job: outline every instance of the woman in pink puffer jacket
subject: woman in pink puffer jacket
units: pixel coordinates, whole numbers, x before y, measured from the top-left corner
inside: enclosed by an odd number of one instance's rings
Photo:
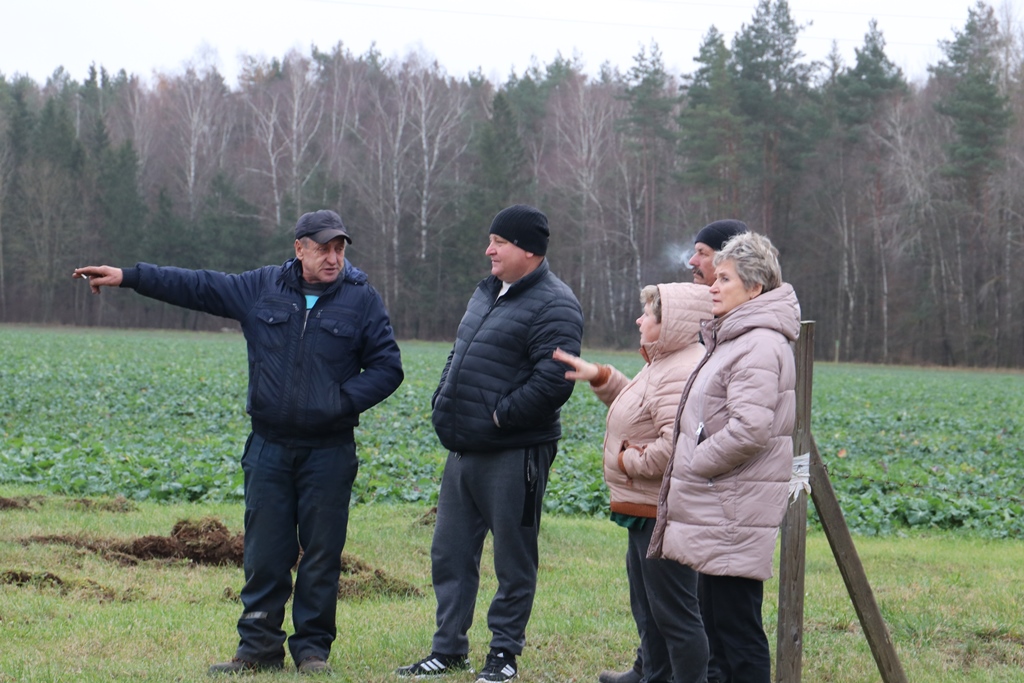
[[[770,652],[761,617],[764,581],[771,576],[776,536],[786,510],[793,455],[792,434],[795,415],[795,363],[791,344],[799,334],[800,308],[792,287],[782,281],[775,248],[766,237],[750,233],[732,238],[714,259],[717,280],[711,289],[715,319],[701,324],[706,353],[685,387],[676,424],[674,453],[665,473],[648,557],[670,559],[694,568],[700,573],[701,609],[713,659],[723,668],[724,678],[732,683],[770,683]]]
[[[637,320],[641,338],[641,353],[647,363],[632,380],[611,366],[594,364],[558,350],[553,357],[574,367],[565,376],[570,379],[589,381],[596,395],[609,407],[604,445],[604,475],[609,488],[612,519],[629,530],[626,560],[632,610],[641,642],[636,663],[648,683],[699,683],[705,680],[707,643],[699,613],[696,592],[696,573],[691,568],[669,560],[647,560],[646,555],[657,512],[658,497],[664,471],[672,456],[673,430],[681,392],[693,368],[705,353],[699,342],[700,320],[711,318],[712,302],[708,287],[694,284],[674,283],[646,287],[640,292],[645,311]]]

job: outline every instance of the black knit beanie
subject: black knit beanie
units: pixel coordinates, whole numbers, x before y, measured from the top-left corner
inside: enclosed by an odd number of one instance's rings
[[[524,250],[542,256],[546,254],[549,236],[548,220],[545,214],[534,207],[520,204],[508,207],[499,212],[494,218],[490,227],[489,233],[500,236]]]
[[[733,237],[739,234],[749,232],[749,228],[744,222],[733,219],[721,219],[713,222],[707,225],[699,231],[694,241],[695,243],[700,242],[705,244],[716,252],[721,250],[725,244]]]

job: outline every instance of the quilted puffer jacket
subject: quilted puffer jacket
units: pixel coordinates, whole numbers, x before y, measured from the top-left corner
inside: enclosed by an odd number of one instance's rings
[[[143,263],[124,270],[122,286],[131,288],[143,295],[179,306],[239,321],[247,343],[249,376],[246,410],[251,417],[253,431],[270,441],[298,446],[330,445],[352,439],[359,414],[387,398],[404,380],[400,354],[384,304],[363,273],[346,262],[341,276],[324,291],[308,314],[301,286],[301,262],[293,258],[280,266],[268,266],[238,274],[155,266]]]
[[[722,317],[702,324],[706,355],[687,383],[677,424],[674,454],[663,481],[649,556],[673,559],[706,574],[765,580],[771,576],[775,540],[786,510],[793,455],[792,435],[795,417],[795,364],[792,345],[799,333],[800,309],[793,287],[785,284],[740,305]]]
[[[574,382],[564,377],[566,366],[554,360],[551,355],[557,347],[578,356],[583,332],[582,310],[571,289],[550,272],[546,258],[538,268],[517,282],[499,299],[502,282],[492,275],[481,281],[470,300],[456,335],[456,339],[433,397],[432,421],[441,443],[450,451],[490,452],[531,446],[558,440],[561,435],[560,408],[572,394]]]
[[[704,348],[699,342],[700,320],[712,318],[712,302],[708,286],[689,283],[658,284],[661,306],[661,330],[658,340],[643,346],[641,352],[647,363],[632,380],[613,367],[606,382],[592,388],[597,396],[609,407],[604,445],[604,476],[609,489],[611,511],[639,517],[656,518],[658,496],[664,471],[672,453],[674,424],[682,391],[693,369],[704,355]]]

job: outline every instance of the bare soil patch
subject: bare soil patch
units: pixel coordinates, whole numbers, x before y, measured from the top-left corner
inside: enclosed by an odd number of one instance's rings
[[[112,601],[119,598],[116,590],[101,585],[90,579],[65,579],[51,572],[30,572],[14,570],[0,571],[0,584],[47,590],[54,590],[63,595],[75,592],[83,592],[104,601]],[[130,599],[131,595],[120,595],[120,599]]]
[[[242,565],[243,543],[243,533],[231,534],[223,523],[213,518],[204,518],[198,521],[180,520],[173,526],[170,536],[148,535],[129,540],[111,539],[93,539],[80,536],[66,535],[31,536],[25,542],[32,543],[69,545],[90,550],[112,560],[129,566],[145,560],[185,560],[204,565]]]
[[[25,497],[12,498],[0,497],[0,510],[13,510],[34,509],[39,500],[35,498]]]
[[[129,540],[113,539],[98,539],[72,535],[30,536],[22,543],[59,544],[90,550],[109,560],[126,565],[134,565],[144,561],[185,561],[199,565],[230,566],[242,567],[244,536],[241,532],[232,534],[222,522],[212,517],[198,520],[180,520],[174,525],[169,536],[148,535]],[[339,598],[351,600],[382,596],[391,597],[421,597],[423,592],[411,583],[395,578],[355,557],[343,553],[339,591]],[[237,598],[233,591],[226,597]]]
[[[394,597],[422,597],[422,591],[411,583],[389,576],[382,569],[375,569],[359,559],[343,554],[342,558],[341,575],[339,581],[339,599],[362,599],[379,596]]]
[[[73,499],[65,501],[65,505],[70,509],[75,509],[89,511],[101,511],[121,513],[133,512],[137,510],[138,506],[132,501],[123,496],[118,496],[112,499],[91,499],[85,498]]]

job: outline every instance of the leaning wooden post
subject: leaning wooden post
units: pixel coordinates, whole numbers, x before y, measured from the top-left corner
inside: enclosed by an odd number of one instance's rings
[[[843,579],[884,683],[907,683],[907,679],[876,601],[828,475],[812,435],[811,439],[809,472],[812,491],[811,495]]]
[[[781,545],[779,579],[779,600],[776,655],[776,683],[801,683],[802,666],[807,502],[807,494],[801,486],[791,501],[781,528]],[[803,321],[795,350],[796,370],[796,416],[793,438],[795,458],[809,454],[811,443],[811,404],[813,377],[814,321]]]

